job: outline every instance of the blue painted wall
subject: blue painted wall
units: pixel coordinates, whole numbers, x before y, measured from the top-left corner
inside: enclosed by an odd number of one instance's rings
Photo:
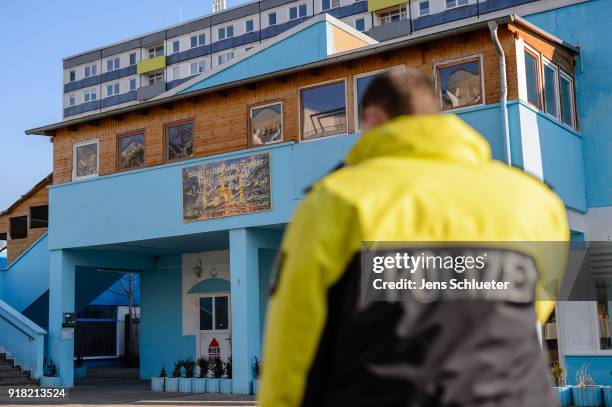
[[[576,384],[576,373],[584,364],[588,364],[588,374],[592,376],[592,377],[596,385],[612,386],[612,356],[566,356],[565,360],[566,364],[567,380],[567,384]]]
[[[182,336],[181,268],[181,256],[160,256],[155,272],[146,272],[141,275],[142,292],[141,311],[140,374],[141,378],[147,378],[158,375],[163,365],[170,376],[174,362],[187,357],[195,358],[195,335]]]
[[[612,18],[612,8],[608,0],[593,0],[587,2],[527,17],[529,21],[570,43],[580,45],[580,56],[576,70],[577,98],[580,123],[580,131],[583,137],[584,156],[588,207],[612,206],[612,158],[612,116],[609,112],[612,104],[612,75],[610,75],[610,53],[605,45],[612,43],[612,31],[607,28]]]
[[[223,70],[180,92],[182,94],[187,93],[221,84],[253,77],[321,60],[327,57],[327,32],[329,28],[327,22],[322,21],[296,33],[285,39]]]

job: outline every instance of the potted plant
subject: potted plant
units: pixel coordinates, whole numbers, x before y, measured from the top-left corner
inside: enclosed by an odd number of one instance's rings
[[[572,405],[572,391],[570,387],[566,385],[566,374],[564,369],[556,362],[554,362],[551,368],[551,372],[553,379],[553,390],[557,396],[561,407],[568,407]]]
[[[160,377],[152,377],[151,380],[151,390],[155,392],[163,392],[164,390],[164,384],[167,373],[164,366],[163,365],[160,371],[159,376]]]
[[[195,369],[196,363],[192,358],[187,358],[182,361],[182,367],[184,372],[184,376],[179,378],[179,392],[188,393],[192,392],[192,381],[195,373]]]
[[[230,356],[223,364],[224,371],[225,375],[225,378],[220,379],[220,393],[228,394],[232,393],[232,359]]]
[[[262,368],[262,363],[255,355],[254,359],[253,368],[253,372],[254,378],[252,384],[252,394],[257,395],[259,391],[260,379],[261,372]]]
[[[52,387],[56,388],[61,386],[61,378],[59,377],[56,363],[52,359],[48,359],[45,365],[45,370],[46,370],[45,374],[41,377],[40,382],[41,387]]]
[[[74,368],[74,379],[78,379],[86,377],[87,373],[87,368],[85,364],[84,363],[84,359],[82,355],[78,355],[75,361]]]
[[[178,392],[179,379],[181,375],[182,365],[182,360],[175,362],[173,367],[172,374],[172,378],[165,378],[165,392]]]
[[[219,393],[220,387],[220,379],[222,378],[224,370],[223,363],[220,357],[213,357],[210,361],[210,370],[212,377],[207,380],[207,393]]]
[[[588,373],[588,364],[583,364],[576,374],[576,386],[572,387],[573,402],[576,407],[600,407],[603,403],[603,393],[601,388],[595,385],[592,377]]]
[[[209,367],[210,361],[206,356],[202,356],[197,359],[196,363],[198,368],[198,377],[192,380],[192,392],[197,393],[205,393],[206,391],[207,378],[209,371]]]

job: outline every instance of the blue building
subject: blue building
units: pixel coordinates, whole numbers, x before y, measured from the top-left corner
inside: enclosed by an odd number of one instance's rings
[[[49,231],[10,267],[46,259],[48,266],[48,356],[57,362],[62,386],[73,386],[74,332],[63,316],[79,310],[79,297],[90,291],[95,281],[118,271],[140,275],[140,375],[151,378],[180,359],[205,355],[233,358],[233,392],[250,393],[254,358],[260,355],[269,276],[284,228],[308,186],[339,164],[359,135],[359,97],[370,79],[384,70],[413,66],[433,76],[442,109],[462,118],[486,136],[495,158],[515,166],[547,182],[565,202],[574,240],[609,240],[612,233],[609,128],[611,119],[604,112],[612,90],[603,46],[611,36],[600,29],[612,11],[607,1],[506,2],[508,7],[473,15],[491,2],[469,2],[427,17],[390,19],[388,26],[369,36],[325,13],[309,18],[223,64],[197,74],[140,102],[88,113],[26,132],[51,137],[54,144],[53,185],[49,186]],[[546,325],[543,335],[572,380],[574,372],[587,360],[597,384],[612,384],[608,292],[599,301],[558,304],[554,319]],[[0,270],[0,298],[13,308],[0,314],[19,321],[21,309],[12,305],[28,292],[12,288],[24,283]],[[11,331],[1,346],[18,356],[26,354],[18,329]],[[40,363],[44,349],[35,341],[36,351],[23,356],[32,367]],[[21,328],[37,338],[46,336],[25,323]],[[512,14],[512,7],[530,11],[522,18]],[[411,9],[430,2],[410,2]]]

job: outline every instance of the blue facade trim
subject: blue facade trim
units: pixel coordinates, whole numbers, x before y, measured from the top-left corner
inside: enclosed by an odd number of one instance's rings
[[[129,91],[129,92],[104,98],[101,101],[101,108],[104,108],[119,104],[125,103],[136,100],[137,91]]]
[[[168,82],[167,81],[166,88],[168,90],[169,90],[178,86],[183,83],[188,81],[193,78],[193,76],[189,76],[189,77],[182,78]]]
[[[425,16],[419,17],[413,20],[413,30],[419,30],[467,18],[477,16],[479,11],[478,5],[474,4],[453,8],[442,12]]]
[[[479,0],[479,13],[481,14],[488,13],[496,11],[507,8],[514,7],[529,3],[535,2],[540,0],[483,0],[485,1]]]
[[[91,111],[100,109],[101,103],[100,99],[93,101],[84,103],[79,105],[71,106],[64,108],[64,117],[66,117]]]
[[[166,61],[167,65],[173,64],[187,60],[210,54],[210,46],[209,44],[201,46],[192,48],[188,50],[180,52],[167,56]]]
[[[342,18],[350,16],[356,14],[366,12],[368,11],[367,1],[358,1],[349,5],[338,7],[330,10],[326,10],[326,12],[336,18]]]
[[[137,69],[136,65],[133,65],[109,72],[98,75],[86,78],[76,81],[70,82],[64,85],[64,94],[72,91],[97,85],[105,82],[114,80],[122,78],[128,76],[133,75],[137,73]]]
[[[213,43],[211,47],[213,52],[221,51],[239,46],[246,45],[260,40],[259,35],[259,31],[255,32],[256,31],[248,33],[239,36],[227,38]]]

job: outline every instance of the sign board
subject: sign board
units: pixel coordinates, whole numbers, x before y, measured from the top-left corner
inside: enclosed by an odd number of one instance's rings
[[[184,168],[182,173],[183,191],[183,218],[185,222],[210,219],[256,212],[271,210],[270,153],[264,153],[245,156]]]

